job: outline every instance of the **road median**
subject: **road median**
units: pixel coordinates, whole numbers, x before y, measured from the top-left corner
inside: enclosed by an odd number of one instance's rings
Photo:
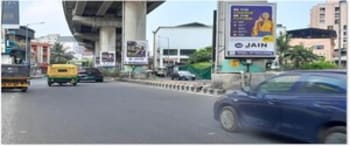
[[[195,93],[199,94],[216,96],[220,95],[225,94],[226,91],[223,89],[210,88],[210,84],[203,83],[197,82],[199,83],[194,82],[178,81],[174,81],[154,80],[135,79],[123,78],[118,78],[120,79],[116,79],[116,80],[124,82],[134,83],[139,84],[150,85],[155,87],[162,88],[170,90],[174,90],[184,92],[191,93]]]

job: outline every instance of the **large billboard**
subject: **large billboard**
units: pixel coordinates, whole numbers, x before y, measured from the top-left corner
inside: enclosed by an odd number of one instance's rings
[[[2,28],[7,29],[18,29],[19,27],[19,4],[18,0],[4,0],[3,2],[2,0],[2,4],[1,9],[2,7],[1,16],[1,22]]]
[[[230,4],[228,10],[227,14],[227,18],[226,29],[225,58],[274,58],[276,54],[275,55],[276,42],[275,44],[276,12],[276,8],[275,4],[269,3],[264,4]]]
[[[115,66],[116,62],[115,60],[116,56],[115,55],[115,51],[101,51],[100,58],[99,56],[100,62],[99,61],[101,67],[102,66],[107,67],[107,66],[111,67]]]
[[[135,64],[133,65],[142,64],[148,64],[148,42],[145,40],[129,40],[127,41],[126,42],[126,49],[124,57],[124,64]]]

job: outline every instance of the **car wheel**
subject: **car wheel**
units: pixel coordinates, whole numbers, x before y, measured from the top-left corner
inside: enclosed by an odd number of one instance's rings
[[[332,127],[325,130],[322,135],[320,141],[322,143],[333,143],[346,144],[346,138],[347,140],[346,131],[346,127],[344,126],[334,126],[336,127]]]
[[[51,87],[52,86],[52,82],[48,82],[48,86]]]
[[[223,129],[229,132],[234,132],[238,131],[239,126],[238,125],[238,121],[236,112],[233,108],[229,106],[226,106],[222,108],[220,115],[220,123]]]
[[[77,85],[77,82],[74,82],[72,83],[74,87],[75,86]]]
[[[21,89],[21,92],[27,92],[27,89],[29,88],[25,87]]]

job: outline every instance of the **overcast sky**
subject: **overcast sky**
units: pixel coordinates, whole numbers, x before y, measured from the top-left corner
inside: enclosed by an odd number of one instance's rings
[[[188,1],[180,0],[169,0],[147,15],[147,29],[146,33],[151,49],[153,45],[152,42],[153,38],[152,33],[158,26],[171,26],[194,22],[198,22],[210,25],[212,25],[212,15],[213,11],[216,7],[217,2],[214,0],[199,1],[199,0]],[[29,26],[37,31],[35,35],[37,37],[48,34],[56,33],[62,35],[71,35],[71,33],[66,22],[64,14],[61,0],[22,0],[20,3],[20,23],[23,25],[30,23],[45,21],[45,24]],[[326,0],[289,0],[291,1],[283,0],[269,0],[269,2],[277,2],[277,23],[282,24],[287,27],[288,30],[308,27],[310,19],[310,10],[312,6],[324,1]]]

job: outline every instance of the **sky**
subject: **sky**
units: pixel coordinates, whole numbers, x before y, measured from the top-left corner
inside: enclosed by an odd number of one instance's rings
[[[214,0],[190,0],[186,1],[182,0],[167,0],[167,1],[147,15],[147,23],[146,38],[149,42],[149,48],[153,48],[153,36],[152,31],[156,30],[160,26],[174,26],[194,22],[200,22],[208,25],[212,25],[213,10],[217,9],[217,2]],[[23,25],[30,23],[45,22],[45,24],[35,25],[29,26],[36,31],[35,36],[38,37],[45,35],[54,33],[66,36],[71,36],[71,33],[66,22],[63,10],[62,1],[60,0],[20,0],[20,24]],[[268,2],[273,2],[277,3],[277,23],[282,24],[287,27],[287,30],[303,28],[308,27],[310,22],[310,13],[311,7],[319,3],[325,2],[325,0],[268,0]]]

